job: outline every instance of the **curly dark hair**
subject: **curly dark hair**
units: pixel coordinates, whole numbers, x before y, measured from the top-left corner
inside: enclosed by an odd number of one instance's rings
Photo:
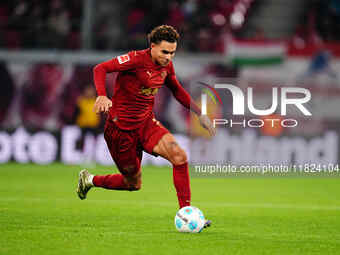
[[[171,43],[176,42],[179,40],[180,36],[174,27],[173,27],[169,25],[162,25],[155,27],[147,36],[149,44],[153,43],[157,44],[164,40],[164,41],[171,42]]]

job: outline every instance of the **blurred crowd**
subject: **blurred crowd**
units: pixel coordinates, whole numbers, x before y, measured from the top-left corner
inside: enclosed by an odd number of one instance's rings
[[[236,7],[240,7],[237,14],[241,14],[245,16],[253,0],[219,0],[215,1],[205,0],[181,0],[163,1],[151,0],[147,1],[129,0],[123,1],[97,0],[92,2],[92,13],[93,17],[91,32],[92,48],[99,50],[127,50],[133,48],[138,49],[145,48],[147,44],[145,35],[154,27],[161,24],[168,24],[177,28],[182,35],[181,48],[187,51],[214,52],[223,52],[223,42],[222,38],[226,31],[230,30],[230,19]],[[0,46],[4,48],[17,49],[35,49],[39,48],[68,49],[81,49],[81,29],[83,9],[85,1],[79,0],[3,0],[0,4]],[[235,24],[234,29],[238,29],[240,24]]]
[[[92,3],[91,47],[97,50],[119,50],[140,49],[147,47],[146,34],[154,27],[160,24],[168,24],[178,28],[182,38],[179,50],[194,52],[223,52],[225,35],[232,33],[237,34],[247,21],[248,12],[256,11],[256,5],[265,4],[260,0],[180,0],[164,1],[150,0],[146,1],[132,0],[121,1],[111,0],[97,0]],[[81,26],[83,17],[85,0],[2,0],[0,4],[0,47],[12,49],[78,49],[82,48],[81,37]],[[307,3],[306,9],[300,25],[297,24],[296,34],[299,36],[320,39],[324,41],[335,41],[340,40],[340,0],[314,0]],[[266,36],[258,27],[261,32],[261,38]]]
[[[77,49],[81,47],[80,38],[80,27],[82,15],[82,0],[51,0],[47,1],[43,0],[2,0],[0,3],[0,46],[4,48],[13,49],[44,49],[48,48],[69,49]]]
[[[296,32],[292,38],[296,37],[303,39],[306,43],[311,44],[320,44],[323,42],[336,42],[340,40],[340,0],[312,0],[307,3],[306,10],[304,14],[301,18],[300,24],[297,24],[296,28]]]
[[[315,15],[315,20],[316,28],[323,40],[328,41],[339,41],[340,39],[340,0],[329,0],[325,1],[315,1],[312,7],[312,14]]]
[[[180,50],[206,52],[223,52],[223,35],[230,30],[230,19],[231,15],[235,10],[235,6],[242,6],[240,12],[245,16],[253,0],[219,0],[215,1],[205,0],[183,0],[163,1],[151,0],[147,1],[127,0],[112,9],[120,9],[119,21],[114,21],[109,12],[100,17],[96,25],[95,48],[99,50],[104,50],[112,47],[127,50],[132,48],[139,49],[147,47],[147,43],[145,35],[148,32],[154,27],[160,24],[168,24],[173,26],[178,29],[182,37],[180,46]],[[108,9],[103,0],[98,2],[98,5],[104,5],[103,13]],[[110,34],[116,34],[113,39]],[[235,25],[234,29],[239,28]]]
[[[4,93],[0,94],[0,127],[11,128],[22,125],[30,129],[47,129],[54,130],[64,125],[72,125],[76,124],[85,129],[94,129],[102,125],[102,119],[91,110],[96,99],[96,90],[92,83],[92,66],[86,65],[62,65],[50,63],[43,63],[10,67],[4,63],[0,63],[0,77],[5,87]]]

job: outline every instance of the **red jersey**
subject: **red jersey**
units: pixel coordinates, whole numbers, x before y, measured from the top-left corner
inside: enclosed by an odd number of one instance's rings
[[[198,114],[200,114],[200,110],[198,106],[193,103],[189,95],[179,83],[176,77],[172,62],[165,66],[158,65],[152,61],[150,48],[145,50],[132,51],[125,55],[122,55],[110,60],[97,65],[94,69],[94,82],[99,96],[106,96],[105,83],[106,77],[106,73],[119,72],[115,82],[114,91],[112,101],[113,105],[110,109],[109,117],[116,122],[119,128],[128,130],[132,130],[137,128],[149,117],[153,115],[152,109],[154,104],[154,98],[158,90],[164,84],[169,88],[180,103],[189,109],[191,104],[191,109]]]

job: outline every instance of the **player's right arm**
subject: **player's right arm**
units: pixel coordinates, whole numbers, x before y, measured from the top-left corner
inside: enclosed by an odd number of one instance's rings
[[[139,59],[138,55],[136,51],[132,51],[127,54],[119,56],[110,60],[101,63],[95,66],[93,70],[94,81],[98,96],[94,105],[94,111],[97,113],[104,112],[108,112],[110,107],[112,107],[112,101],[107,97],[106,90],[106,74],[109,73],[129,70],[133,69],[137,67],[139,63]]]

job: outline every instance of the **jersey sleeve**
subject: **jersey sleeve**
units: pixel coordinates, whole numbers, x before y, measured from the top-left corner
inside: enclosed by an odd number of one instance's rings
[[[177,79],[175,73],[172,62],[170,64],[170,69],[169,74],[166,79],[165,84],[172,92],[177,101],[181,103],[186,108],[191,110],[197,114],[197,115],[201,115],[201,111],[199,107],[197,105],[192,99],[189,94],[182,86]]]
[[[112,59],[101,63],[95,66],[93,70],[94,82],[96,87],[97,93],[100,96],[106,96],[105,82],[106,80],[106,73],[125,71],[137,68],[141,62],[140,57],[135,50],[126,54],[118,56],[118,57]]]

